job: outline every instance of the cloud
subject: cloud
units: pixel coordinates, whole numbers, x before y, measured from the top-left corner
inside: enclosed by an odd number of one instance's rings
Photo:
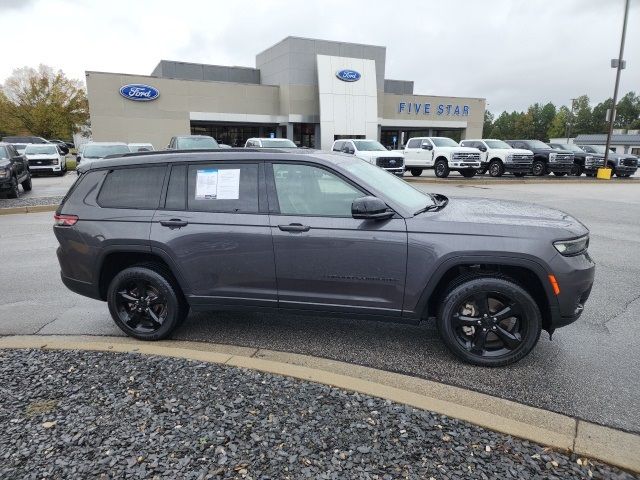
[[[4,11],[13,10],[23,9],[29,7],[37,2],[37,0],[0,0],[0,12]]]

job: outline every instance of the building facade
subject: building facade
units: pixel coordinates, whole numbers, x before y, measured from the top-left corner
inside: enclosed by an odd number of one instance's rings
[[[220,142],[241,147],[249,137],[285,137],[302,146],[329,150],[334,140],[342,137],[375,138],[390,148],[400,148],[413,136],[448,136],[458,140],[481,137],[486,99],[421,95],[414,94],[412,81],[385,79],[386,47],[292,37],[288,37],[257,55],[255,68],[197,64],[162,60],[149,76],[86,71],[86,79],[93,141],[151,142],[156,149],[164,148],[172,136],[192,133],[210,135]]]

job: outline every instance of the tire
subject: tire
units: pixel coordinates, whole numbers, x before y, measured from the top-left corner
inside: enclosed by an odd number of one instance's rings
[[[448,162],[444,159],[440,159],[435,162],[434,167],[436,177],[441,178],[446,178],[449,176],[450,170],[448,166]]]
[[[477,176],[478,175],[484,175],[487,171],[489,169],[485,168],[481,168],[476,171]]]
[[[490,162],[488,170],[489,170],[489,175],[492,177],[501,177],[504,173],[504,167],[501,161],[499,160],[494,160]]]
[[[19,198],[19,185],[16,177],[14,175],[11,179],[11,190],[7,193],[7,197],[10,198]]]
[[[420,176],[423,172],[423,169],[421,168],[410,168],[409,170],[412,176],[416,177]]]
[[[152,264],[146,264],[127,268],[115,275],[108,288],[107,299],[109,310],[114,321],[119,328],[129,336],[142,340],[153,341],[167,338],[186,317],[188,311],[188,307],[180,289],[172,275],[163,266]],[[140,301],[141,296],[151,301]],[[139,309],[135,308],[136,303],[140,305]],[[156,303],[152,302],[155,296]],[[148,311],[154,312],[152,316]],[[144,294],[140,295],[141,290]]]
[[[460,170],[459,172],[463,177],[467,178],[471,178],[476,175],[476,170],[470,169],[463,169],[465,170]]]
[[[515,363],[525,357],[534,347],[538,341],[542,327],[542,318],[537,304],[528,292],[512,280],[502,277],[479,276],[452,283],[441,304],[437,319],[438,331],[445,345],[455,356],[467,363],[488,367],[500,367]],[[505,313],[500,317],[499,312],[506,310],[508,305],[512,314]]]
[[[546,174],[546,167],[545,163],[541,160],[534,160],[534,161],[532,165],[532,175],[537,176],[542,176]]]
[[[32,174],[28,173],[27,179],[22,182],[21,184],[23,188],[24,191],[31,191],[32,189],[32,182],[31,175]]]
[[[564,176],[568,173],[565,172],[553,172],[555,176],[560,176],[558,177]]]
[[[572,176],[576,176],[578,177],[582,175],[584,171],[584,169],[582,165],[575,163],[574,164],[572,168],[571,173]]]
[[[520,178],[525,176],[527,174],[523,172],[514,172],[514,176]]]

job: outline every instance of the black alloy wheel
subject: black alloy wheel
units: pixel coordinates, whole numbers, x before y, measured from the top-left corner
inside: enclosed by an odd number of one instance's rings
[[[538,341],[541,330],[541,316],[535,301],[523,288],[507,279],[487,277],[480,277],[465,282],[453,288],[445,298],[438,317],[438,327],[440,334],[448,348],[457,356],[466,362],[482,366],[503,366],[516,362],[528,354]]]
[[[544,162],[540,160],[535,160],[532,165],[532,174],[535,176],[541,176],[546,174],[546,166]]]
[[[572,167],[571,174],[573,176],[581,176],[584,170],[584,169],[581,164],[574,163]]]
[[[177,285],[169,273],[159,266],[134,266],[119,272],[110,283],[107,295],[107,299],[110,312],[115,322],[127,335],[143,340],[157,340],[168,337],[175,328],[186,316],[188,309]]]
[[[440,178],[444,178],[448,177],[450,171],[446,160],[438,160],[435,164],[435,173],[436,177]]]
[[[502,164],[499,160],[495,160],[490,163],[489,168],[489,173],[491,177],[499,177],[503,175],[504,171],[504,169]]]
[[[484,168],[481,168],[476,171],[477,173],[477,175],[484,175],[487,171],[488,170],[485,166]]]

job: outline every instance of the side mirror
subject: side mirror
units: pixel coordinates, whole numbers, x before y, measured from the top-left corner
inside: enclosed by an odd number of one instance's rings
[[[76,156],[76,161],[79,163],[81,160],[81,155],[79,154],[77,155]]]
[[[394,212],[388,209],[387,205],[381,200],[373,196],[364,196],[355,199],[352,203],[352,217],[356,219],[361,219],[382,220],[391,218],[394,214]]]
[[[431,144],[422,144],[421,148],[425,150],[432,150],[432,148],[433,148]]]
[[[483,146],[479,146],[478,148],[481,152],[485,152],[487,151],[487,147],[482,145]]]

